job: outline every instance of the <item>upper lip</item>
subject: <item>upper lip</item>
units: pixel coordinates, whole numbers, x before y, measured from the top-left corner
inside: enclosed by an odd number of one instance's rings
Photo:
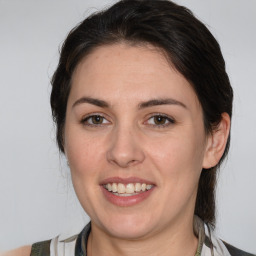
[[[104,185],[110,183],[120,183],[124,184],[135,183],[144,183],[150,185],[154,185],[154,183],[153,182],[142,178],[136,177],[120,178],[122,177],[110,177],[105,179],[100,182],[100,185]]]

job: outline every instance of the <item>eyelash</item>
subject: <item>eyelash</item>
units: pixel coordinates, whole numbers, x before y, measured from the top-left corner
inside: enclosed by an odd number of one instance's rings
[[[160,124],[156,125],[158,124],[148,124],[151,126],[158,128],[164,128],[169,126],[173,124],[175,124],[175,120],[169,116],[164,114],[158,113],[154,113],[156,114],[152,114],[147,120],[147,122],[151,119],[158,118],[156,117],[164,118],[165,122],[168,121],[168,123]]]
[[[86,126],[96,127],[100,127],[105,125],[107,125],[103,123],[99,124],[96,124],[88,123],[88,120],[92,119],[93,117],[97,117],[102,118],[106,120],[108,119],[106,118],[105,117],[105,116],[101,114],[95,113],[96,114],[91,114],[87,116],[83,117],[83,119],[81,121],[82,124]]]
[[[175,120],[169,116],[164,114],[158,113],[154,113],[156,114],[153,114],[148,118],[146,122],[147,122],[152,119],[157,118],[163,118],[165,122],[168,121],[168,123],[160,124],[147,124],[153,127],[160,128],[164,128],[175,123]],[[105,119],[109,124],[109,122],[105,116],[101,114],[97,114],[91,114],[87,116],[84,117],[81,121],[82,124],[86,126],[95,127],[101,127],[106,125],[106,122],[105,124],[103,119],[103,123],[97,124],[88,123],[89,120],[93,118],[97,117]]]

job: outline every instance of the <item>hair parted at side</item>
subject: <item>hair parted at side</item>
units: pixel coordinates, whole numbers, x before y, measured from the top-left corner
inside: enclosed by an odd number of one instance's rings
[[[56,124],[57,142],[60,150],[64,153],[64,131],[67,102],[72,84],[71,80],[73,72],[82,59],[96,48],[102,46],[122,42],[134,44],[150,44],[162,50],[172,64],[190,83],[196,93],[203,110],[204,124],[206,132],[210,133],[217,128],[221,120],[221,114],[225,112],[232,116],[232,109],[233,93],[225,67],[225,63],[218,43],[203,23],[194,16],[191,11],[168,0],[124,0],[118,2],[106,10],[92,14],[71,31],[68,35],[62,47],[58,66],[52,78],[51,106],[53,118]],[[195,213],[205,222],[215,226],[215,199],[216,173],[220,164],[226,156],[229,148],[230,140],[229,136],[225,151],[218,165],[210,169],[203,170],[200,177],[195,209]]]

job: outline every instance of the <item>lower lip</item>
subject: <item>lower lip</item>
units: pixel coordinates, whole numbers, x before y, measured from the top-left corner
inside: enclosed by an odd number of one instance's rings
[[[101,187],[103,193],[107,200],[113,204],[118,206],[125,207],[132,206],[138,204],[143,201],[147,199],[153,191],[155,187],[151,188],[151,189],[144,192],[139,193],[135,195],[129,196],[119,196],[115,195],[107,190],[102,186]]]

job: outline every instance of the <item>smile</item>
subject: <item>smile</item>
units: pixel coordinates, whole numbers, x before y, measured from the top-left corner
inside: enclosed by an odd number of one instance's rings
[[[152,181],[147,180],[136,177],[123,178],[119,177],[113,177],[103,180],[100,184],[101,190],[103,193],[105,199],[112,204],[121,207],[130,207],[146,201],[155,190],[156,186]]]
[[[139,193],[141,193],[149,190],[153,188],[153,185],[144,183],[130,183],[126,184],[120,183],[108,183],[103,185],[103,187],[108,191],[117,196],[120,196],[125,197],[137,195]]]

